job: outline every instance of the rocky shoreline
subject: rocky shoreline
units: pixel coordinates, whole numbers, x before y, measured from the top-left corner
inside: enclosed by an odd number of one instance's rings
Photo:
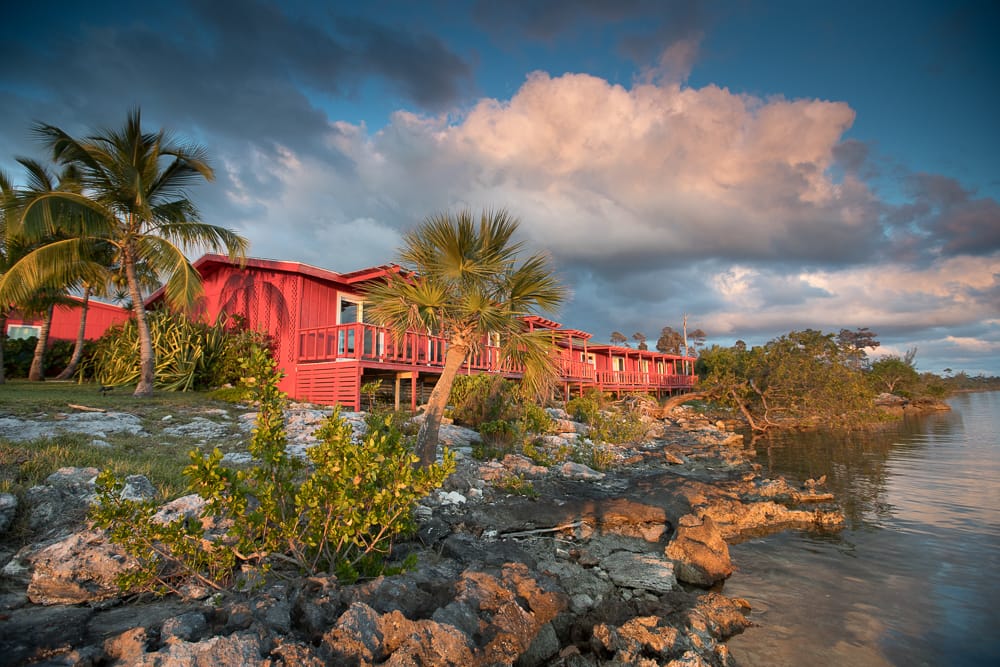
[[[796,489],[781,480],[762,479],[740,435],[682,408],[663,419],[649,421],[649,438],[644,444],[615,448],[616,465],[602,473],[572,462],[543,468],[518,455],[484,463],[471,457],[474,432],[449,425],[441,435],[459,457],[456,473],[418,508],[419,534],[395,547],[394,558],[416,557],[418,566],[405,573],[344,586],[333,577],[272,576],[243,591],[217,595],[192,590],[191,599],[122,598],[111,583],[124,560],[99,532],[86,530],[81,517],[93,496],[94,469],[63,469],[27,494],[29,523],[37,531],[37,540],[15,552],[0,539],[0,663],[14,665],[504,665],[580,667],[602,665],[732,665],[724,640],[749,626],[746,601],[724,597],[718,585],[734,571],[726,543],[794,526],[836,529],[844,520],[815,482]],[[309,445],[312,432],[328,412],[313,406],[293,406],[288,415],[290,451]],[[558,415],[563,437],[574,438],[586,428]],[[501,482],[512,479],[522,481],[529,494]],[[253,416],[239,415],[233,422],[246,428]],[[185,499],[172,504],[175,511],[186,511]],[[151,492],[133,480],[135,494]]]

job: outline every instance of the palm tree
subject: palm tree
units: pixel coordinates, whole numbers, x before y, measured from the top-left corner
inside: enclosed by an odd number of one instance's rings
[[[7,230],[8,207],[13,205],[15,197],[15,191],[10,178],[5,172],[0,171],[0,278],[4,275],[10,264],[10,249]],[[9,304],[0,299],[0,385],[5,383],[4,345],[6,340],[7,313]]]
[[[28,378],[32,381],[44,381],[44,359],[54,308],[57,304],[67,304],[66,291],[74,285],[39,285],[36,290],[20,299],[16,305],[25,314],[42,317],[42,324],[34,352]],[[10,213],[16,216],[18,204],[33,197],[60,191],[79,192],[79,173],[73,165],[67,165],[56,179],[41,162],[29,158],[17,157],[17,161],[25,168],[28,183],[27,188],[19,192],[8,186]],[[18,261],[40,246],[60,240],[73,233],[71,218],[61,209],[54,218],[48,235],[32,243],[22,238],[9,238],[9,258]]]
[[[71,213],[80,224],[79,236],[45,245],[17,264],[0,281],[0,298],[20,295],[35,285],[67,283],[72,277],[93,284],[106,284],[110,269],[89,251],[97,240],[109,244],[115,252],[114,262],[124,273],[140,339],[140,377],[135,396],[151,395],[155,378],[155,357],[144,306],[139,268],[144,265],[166,277],[165,294],[168,305],[187,308],[203,292],[200,278],[184,253],[193,250],[225,251],[232,257],[244,257],[248,241],[231,230],[197,221],[197,209],[187,195],[186,187],[200,179],[211,180],[215,177],[202,146],[179,143],[162,130],[152,133],[142,131],[140,111],[134,108],[121,129],[106,129],[83,139],[76,139],[57,127],[40,123],[33,129],[59,163],[75,165],[80,171],[81,192],[55,192],[26,197],[16,221],[18,231],[28,238],[39,238],[52,228],[58,212]]]
[[[400,341],[407,331],[423,331],[447,339],[444,366],[428,400],[424,421],[417,436],[416,453],[422,466],[431,465],[436,457],[440,424],[455,376],[469,355],[481,347],[489,337],[500,340],[500,355],[523,368],[522,385],[527,392],[543,393],[557,374],[552,338],[543,332],[527,332],[522,318],[542,310],[553,311],[563,302],[567,292],[554,276],[546,256],[537,253],[520,262],[519,256],[524,243],[512,241],[520,223],[503,210],[482,213],[478,223],[469,210],[455,215],[444,213],[430,217],[404,236],[404,244],[398,255],[404,271],[369,289],[365,297],[373,304],[368,311],[376,324],[389,327]]]

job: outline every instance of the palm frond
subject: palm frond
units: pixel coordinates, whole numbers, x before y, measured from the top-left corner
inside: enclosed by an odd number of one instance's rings
[[[79,239],[66,239],[44,245],[28,252],[0,276],[0,304],[21,303],[31,299],[39,290],[52,289],[66,289],[82,282],[100,283],[109,279],[110,275],[106,267],[92,258],[90,245]]]
[[[145,236],[136,240],[135,248],[137,260],[159,273],[167,276],[164,295],[169,306],[176,308],[187,309],[194,305],[204,292],[200,276],[188,260],[181,249],[166,239],[153,236]]]

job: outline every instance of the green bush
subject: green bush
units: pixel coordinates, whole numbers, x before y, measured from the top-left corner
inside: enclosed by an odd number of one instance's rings
[[[604,399],[602,394],[597,391],[588,391],[588,392],[567,402],[565,409],[574,421],[591,424],[597,419],[604,404]]]
[[[3,337],[3,354],[5,377],[9,379],[27,378],[28,376],[38,339],[34,337],[19,339],[10,339]],[[73,352],[75,341],[50,339],[44,358],[44,373],[47,377],[56,375],[64,369],[68,364]],[[92,344],[87,344],[84,353],[86,359],[88,352],[88,348],[92,348]]]
[[[615,460],[614,453],[610,447],[595,444],[584,440],[579,440],[570,458],[575,462],[584,464],[595,470],[601,471],[606,470],[612,466]]]
[[[523,411],[522,403],[517,384],[498,375],[484,374],[460,375],[455,378],[448,403],[453,406],[452,417],[458,423],[477,430],[482,423],[504,420],[515,421],[519,419]]]
[[[511,453],[516,450],[520,437],[520,433],[516,425],[510,422],[502,420],[496,420],[483,423],[479,426],[480,436],[486,446],[504,453]]]
[[[180,519],[164,525],[152,522],[155,504],[121,500],[121,483],[108,473],[100,475],[98,486],[99,502],[91,514],[95,524],[110,531],[111,539],[122,546],[140,565],[119,582],[127,589],[177,593],[190,581],[219,588],[231,585],[238,569],[267,570],[276,562],[294,564],[300,571],[335,573],[344,581],[382,573],[394,539],[414,529],[413,514],[417,501],[442,483],[454,468],[454,459],[447,451],[443,462],[422,469],[404,438],[388,418],[381,428],[372,430],[359,442],[353,442],[351,428],[336,411],[316,433],[320,443],[307,449],[308,464],[287,455],[283,411],[288,399],[276,388],[280,377],[269,353],[258,345],[245,365],[245,383],[251,388],[260,407],[249,450],[257,463],[247,469],[236,470],[222,466],[222,453],[217,449],[208,454],[191,451],[191,464],[185,471],[192,489],[208,501],[200,520]],[[206,526],[216,526],[219,532],[211,534]]]
[[[541,435],[549,434],[555,425],[555,421],[544,408],[537,404],[533,403],[525,403],[523,406],[523,411],[520,422],[521,430],[526,433]]]

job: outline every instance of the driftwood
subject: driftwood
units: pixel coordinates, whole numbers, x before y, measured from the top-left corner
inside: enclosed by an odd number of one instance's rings
[[[106,413],[106,410],[102,408],[92,407],[77,404],[69,403],[68,406],[73,409],[88,412]]]
[[[573,528],[580,528],[585,522],[581,520],[574,522],[563,524],[553,527],[503,533],[498,536],[505,538],[513,538],[526,537],[543,534],[561,532]]]

